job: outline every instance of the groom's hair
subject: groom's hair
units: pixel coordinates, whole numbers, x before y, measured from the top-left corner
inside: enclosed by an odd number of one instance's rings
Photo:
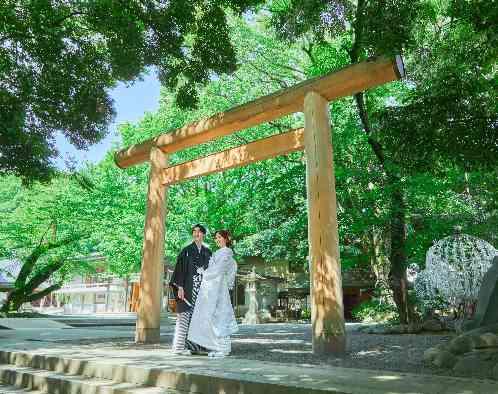
[[[206,228],[202,225],[200,224],[196,224],[192,227],[191,232],[195,231],[193,230],[197,228],[198,228],[205,236],[207,232]]]

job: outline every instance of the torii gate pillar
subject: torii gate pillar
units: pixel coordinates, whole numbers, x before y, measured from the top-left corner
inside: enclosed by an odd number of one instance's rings
[[[150,170],[145,223],[140,281],[140,300],[137,316],[135,342],[140,343],[159,343],[160,337],[160,318],[162,291],[164,276],[164,245],[165,223],[165,202],[167,190],[162,181],[162,174],[168,163],[168,158],[160,149],[153,147],[150,153]]]
[[[346,337],[343,306],[343,301],[339,252],[335,183],[333,153],[330,132],[329,104],[327,100],[315,92],[311,92],[306,95],[304,100],[305,134],[304,139],[307,162],[308,231],[309,243],[311,304],[312,322],[312,345],[314,354],[340,354],[346,352]]]

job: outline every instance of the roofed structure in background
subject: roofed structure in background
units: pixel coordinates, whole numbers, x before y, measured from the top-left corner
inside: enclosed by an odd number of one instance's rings
[[[4,292],[12,290],[14,286],[14,282],[21,269],[22,263],[17,260],[2,260],[0,263],[0,292]]]

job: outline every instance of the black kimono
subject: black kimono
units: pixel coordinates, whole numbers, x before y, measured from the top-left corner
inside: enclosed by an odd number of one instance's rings
[[[207,248],[202,246],[200,251],[194,242],[184,248],[178,256],[176,265],[170,281],[170,285],[173,289],[177,304],[176,310],[177,314],[177,318],[173,343],[173,349],[176,353],[185,349],[198,351],[203,349],[196,345],[187,341],[187,337],[190,321],[198,292],[202,281],[202,273],[197,272],[199,268],[207,269],[212,252]],[[190,306],[182,300],[178,299],[178,288],[183,287],[185,297],[191,305]]]
[[[193,306],[195,303],[195,297],[199,288],[202,275],[197,273],[198,268],[202,267],[204,270],[208,267],[210,256],[211,258],[212,252],[207,248],[202,245],[200,252],[195,243],[191,243],[181,251],[177,258],[176,266],[170,281],[170,286],[172,286],[177,302],[176,312],[181,313],[192,309],[184,302],[177,298],[177,291],[178,287],[184,287],[185,297]]]

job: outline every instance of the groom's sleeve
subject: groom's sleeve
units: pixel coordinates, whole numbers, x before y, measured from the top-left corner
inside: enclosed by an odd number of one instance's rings
[[[176,263],[173,274],[169,283],[173,290],[176,299],[177,297],[177,293],[178,287],[184,287],[185,279],[185,254],[185,250],[181,250],[183,251],[178,255]]]

